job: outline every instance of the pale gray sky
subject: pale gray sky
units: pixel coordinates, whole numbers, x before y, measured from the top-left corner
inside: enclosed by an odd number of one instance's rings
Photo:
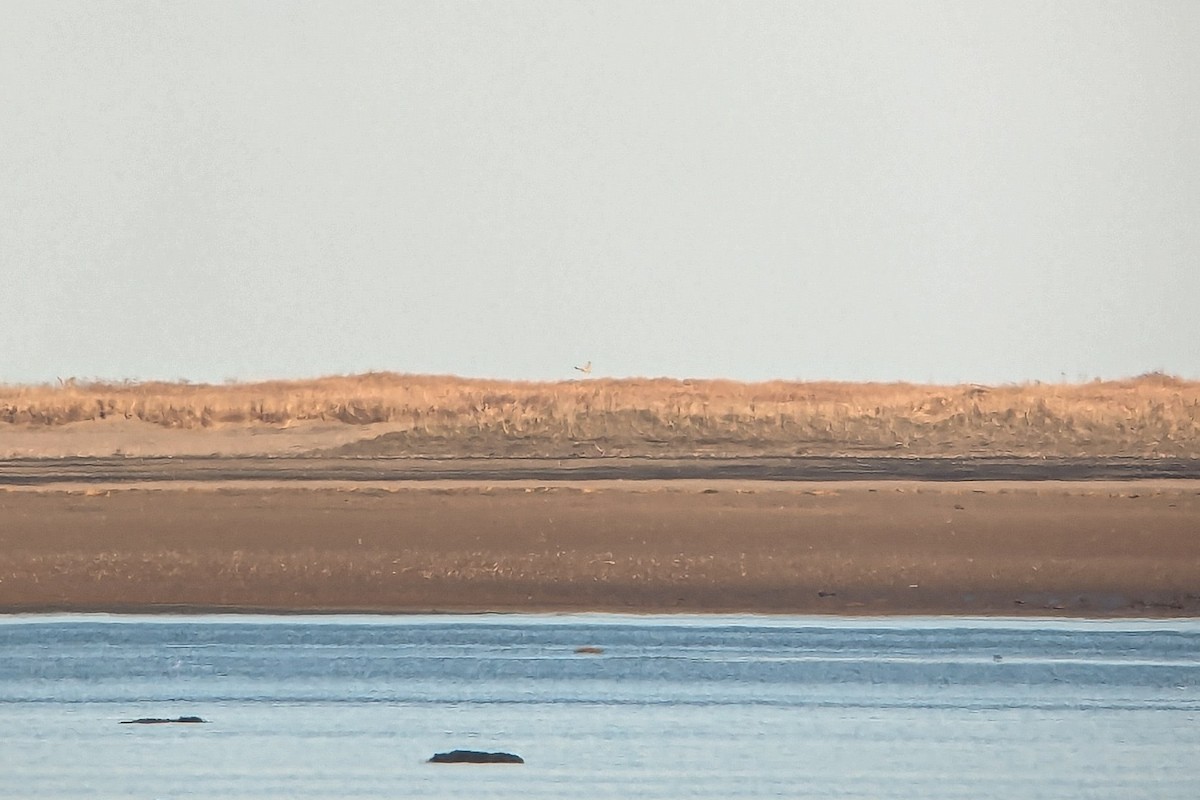
[[[1200,3],[1196,2],[561,2],[0,2],[0,382],[46,381],[57,377],[243,379],[384,370],[532,379],[574,377],[571,365],[593,360],[597,375],[991,382],[1129,375],[1156,369],[1200,378]]]

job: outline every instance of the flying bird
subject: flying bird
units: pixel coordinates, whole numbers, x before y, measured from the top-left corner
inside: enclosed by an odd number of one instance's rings
[[[581,366],[575,366],[574,369],[586,375],[590,375],[592,368],[592,362],[588,361],[585,365]]]

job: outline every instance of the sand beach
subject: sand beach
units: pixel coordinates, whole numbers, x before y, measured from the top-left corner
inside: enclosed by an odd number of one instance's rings
[[[1200,615],[1200,466],[1193,437],[1196,385],[1158,383],[996,391],[972,387],[859,387],[857,406],[844,386],[726,385],[591,386],[585,384],[477,386],[374,377],[353,384],[162,388],[67,385],[0,397],[10,421],[0,423],[0,612],[71,611],[481,612],[559,611],[1180,616]],[[971,444],[990,436],[993,447],[980,452]]]

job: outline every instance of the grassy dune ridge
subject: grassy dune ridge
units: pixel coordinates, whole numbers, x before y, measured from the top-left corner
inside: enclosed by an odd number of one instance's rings
[[[218,384],[61,381],[58,385],[0,386],[0,430],[47,428],[112,419],[134,420],[169,429],[285,428],[304,423],[363,427],[364,440],[336,449],[341,455],[677,455],[681,454],[766,455],[828,454],[1119,456],[1200,457],[1200,383],[1155,373],[1128,380],[1069,384],[969,385],[947,386],[894,383],[772,382],[744,383],[723,380],[597,379],[556,382],[520,382],[382,373],[305,380]]]

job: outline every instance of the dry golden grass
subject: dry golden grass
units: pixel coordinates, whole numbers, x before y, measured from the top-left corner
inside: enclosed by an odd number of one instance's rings
[[[281,427],[312,420],[363,426],[385,423],[387,432],[370,443],[342,449],[346,454],[579,455],[718,453],[726,454],[885,453],[920,455],[1012,454],[1017,455],[1121,455],[1200,457],[1200,383],[1155,373],[1128,380],[1069,384],[1028,384],[999,386],[766,382],[746,383],[719,380],[605,379],[544,383],[373,373],[313,380],[231,384],[63,382],[54,386],[0,386],[0,437],[6,425],[48,427],[113,417],[137,420],[168,428]]]

